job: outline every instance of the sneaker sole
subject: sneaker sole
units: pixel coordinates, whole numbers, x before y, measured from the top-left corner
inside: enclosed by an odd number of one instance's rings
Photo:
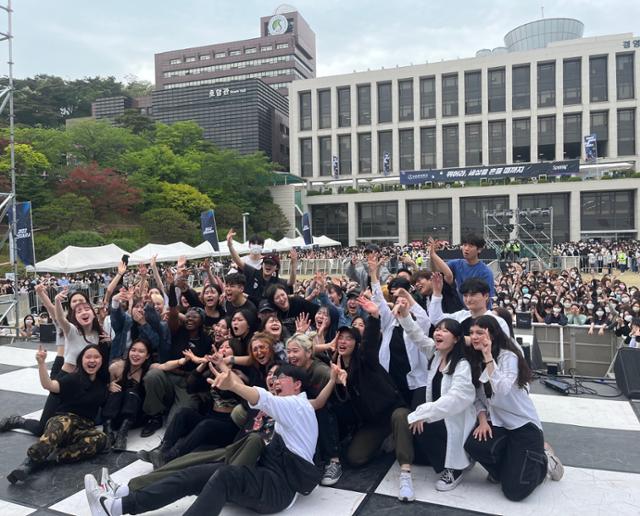
[[[415,497],[407,498],[409,497],[398,497],[398,500],[403,503],[410,503],[415,501]]]
[[[323,486],[327,487],[328,486],[332,486],[336,484],[340,479],[340,477],[336,479],[329,479],[327,480],[323,479],[320,481],[320,485]]]
[[[449,491],[454,489],[460,484],[461,480],[461,478],[453,483],[445,486],[441,486],[437,484],[436,484],[435,488],[437,491],[444,492]]]

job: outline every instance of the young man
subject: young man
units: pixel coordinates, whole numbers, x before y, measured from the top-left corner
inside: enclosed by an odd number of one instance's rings
[[[231,318],[239,308],[247,308],[257,314],[257,307],[245,295],[245,289],[246,279],[243,273],[230,273],[225,278],[225,286],[224,290],[225,294],[225,300],[223,308],[226,316]]]
[[[133,492],[123,485],[113,493],[102,490],[92,475],[85,475],[85,486],[92,516],[119,516],[123,514],[137,514],[161,508],[185,496],[198,495],[197,499],[186,512],[185,516],[218,515],[228,502],[262,513],[282,512],[293,504],[299,493],[307,495],[316,487],[320,478],[320,470],[312,463],[318,436],[318,426],[315,414],[316,400],[308,400],[305,392],[306,374],[302,369],[286,364],[276,371],[275,396],[262,388],[247,386],[231,371],[218,372],[214,369],[215,380],[210,380],[214,387],[231,391],[248,401],[251,407],[262,410],[276,420],[273,440],[265,447],[257,466],[236,466],[219,463],[194,466],[178,472],[144,488]],[[333,387],[338,372],[333,372],[325,394],[327,398]]]

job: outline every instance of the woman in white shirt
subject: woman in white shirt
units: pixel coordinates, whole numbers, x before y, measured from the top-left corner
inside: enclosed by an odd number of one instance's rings
[[[506,337],[493,317],[482,316],[473,322],[470,331],[471,344],[474,350],[471,356],[472,368],[481,373],[479,379],[482,385],[477,392],[478,425],[465,444],[466,452],[489,472],[488,480],[495,483],[501,483],[502,491],[509,500],[519,501],[527,497],[545,478],[548,473],[552,480],[560,480],[564,469],[550,447],[545,448],[542,426],[536,410],[528,392],[528,384],[531,378],[531,371],[523,357],[510,339]]]

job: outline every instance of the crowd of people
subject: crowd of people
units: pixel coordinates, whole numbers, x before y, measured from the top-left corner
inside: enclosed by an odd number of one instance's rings
[[[280,255],[263,251],[261,237],[253,236],[248,256],[241,257],[233,246],[233,230],[227,236],[232,264],[224,276],[207,261],[191,268],[185,259],[162,269],[154,260],[133,270],[121,262],[116,274],[105,276],[104,296],[97,301],[60,283],[53,301],[50,295],[51,277],[32,286],[46,311],[24,323],[29,332],[50,317],[56,329],[56,355],[49,374],[46,364],[47,352],[42,345],[36,355],[41,386],[49,392],[40,420],[13,415],[0,419],[0,432],[21,428],[39,438],[27,451],[27,458],[6,477],[12,483],[21,482],[42,468],[127,450],[127,434],[137,427],[144,438],[166,427],[159,448],[137,452],[140,458],[152,464],[154,471],[118,486],[106,474],[99,480],[88,474],[84,481],[92,515],[137,514],[161,508],[186,495],[198,496],[186,514],[219,513],[227,502],[263,512],[281,512],[318,485],[331,486],[340,480],[344,461],[354,468],[368,464],[383,449],[393,448],[399,465],[398,498],[406,503],[415,500],[411,471],[413,464],[429,464],[439,476],[434,489],[453,490],[476,462],[486,469],[488,482],[499,484],[506,498],[517,501],[528,497],[547,477],[559,481],[564,468],[544,436],[540,420],[527,390],[532,373],[513,334],[514,316],[524,311],[535,321],[550,324],[589,324],[591,331],[614,331],[633,345],[640,334],[640,292],[612,276],[583,281],[579,270],[530,272],[514,261],[497,280],[480,256],[485,244],[480,235],[466,235],[461,246],[462,258],[446,261],[437,255],[443,244],[430,238],[420,255],[428,258],[432,270],[422,269],[408,253],[396,253],[398,266],[391,267],[390,250],[370,244],[359,250],[336,251],[335,258],[348,260],[345,277],[317,273],[313,278],[297,278],[298,251],[292,249],[290,273],[285,279],[279,276]],[[202,273],[206,279],[200,292],[191,287],[189,279]]]

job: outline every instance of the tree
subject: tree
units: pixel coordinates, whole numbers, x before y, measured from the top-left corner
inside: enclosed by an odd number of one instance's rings
[[[186,156],[177,155],[167,144],[156,144],[139,150],[123,153],[118,162],[118,168],[131,175],[176,183],[181,182],[189,182],[198,174],[200,167],[199,162],[190,155]]]
[[[143,226],[147,233],[150,242],[162,244],[172,243],[178,241],[183,241],[189,244],[194,243],[198,239],[198,229],[195,223],[191,221],[183,214],[171,208],[154,208],[142,214],[141,219]]]
[[[135,135],[125,128],[116,127],[105,121],[84,121],[73,125],[68,130],[71,143],[71,152],[76,161],[81,164],[98,163],[104,167],[112,167],[116,165],[121,155],[128,151],[141,149],[147,144],[141,136]]]
[[[152,119],[142,114],[137,109],[126,109],[123,114],[115,118],[114,121],[118,126],[128,129],[134,134],[143,134],[154,130],[155,124]]]
[[[134,98],[144,96],[151,95],[153,89],[153,85],[151,82],[144,80],[140,80],[136,75],[129,74],[124,77],[127,82],[123,89],[123,93],[129,96]]]
[[[78,230],[71,231],[60,236],[57,240],[61,249],[63,249],[68,246],[89,247],[95,247],[103,245],[107,243],[103,236],[94,231]]]
[[[80,229],[85,229],[92,226],[94,222],[94,211],[90,200],[86,197],[71,193],[66,193],[54,199],[48,204],[34,210],[34,226],[40,229],[46,229],[51,233],[60,233]]]
[[[156,126],[156,134],[155,136],[157,144],[166,144],[175,154],[184,154],[188,149],[200,148],[204,143],[203,130],[197,123],[190,121],[181,121],[170,125],[159,123]]]
[[[47,172],[51,166],[45,155],[34,150],[29,144],[17,144],[14,146],[17,200],[22,201],[31,200],[34,207],[45,205],[51,197],[52,193],[47,184]],[[2,175],[1,188],[5,191],[9,191],[11,182],[10,174],[11,168],[10,148],[7,146],[0,157],[0,175]]]
[[[174,184],[163,182],[161,184],[161,191],[157,196],[156,207],[166,207],[171,208],[183,214],[190,220],[199,220],[201,212],[213,208],[214,204],[208,196],[200,192],[195,188],[186,184]]]
[[[108,168],[100,169],[97,164],[93,163],[89,166],[79,167],[73,170],[69,175],[60,185],[59,193],[71,192],[87,198],[91,201],[96,217],[101,220],[113,220],[115,215],[125,217],[130,215],[140,199],[140,190],[129,185],[126,177]]]

